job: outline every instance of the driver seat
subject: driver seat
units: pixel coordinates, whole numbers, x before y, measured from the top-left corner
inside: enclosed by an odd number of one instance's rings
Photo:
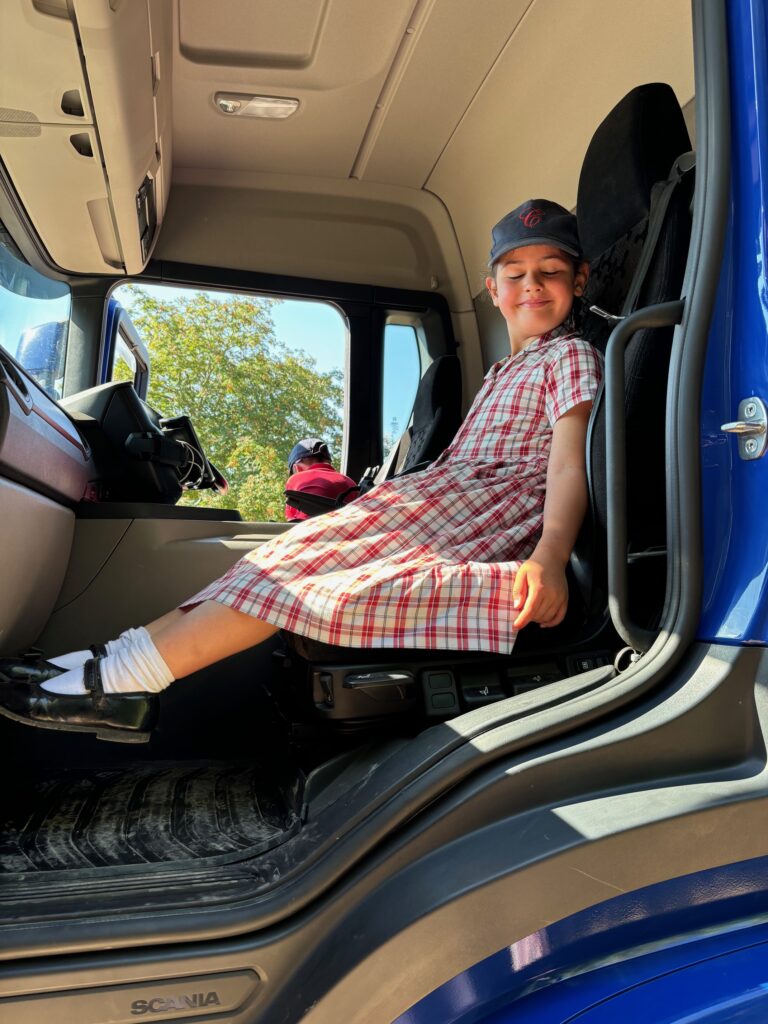
[[[587,460],[591,506],[572,560],[570,613],[563,625],[545,632],[532,625],[518,637],[513,658],[476,652],[381,651],[335,647],[289,634],[281,664],[292,673],[294,693],[314,707],[314,716],[352,725],[394,715],[454,715],[463,710],[606,663],[617,641],[607,622],[605,569],[605,430],[603,402],[598,394],[590,423]],[[669,85],[654,83],[634,88],[605,118],[590,143],[580,177],[578,197],[579,230],[592,270],[584,306],[596,306],[618,317],[638,307],[679,298],[689,242],[691,174],[671,191],[654,245],[646,242],[654,230],[655,201],[675,162],[691,145],[678,101]],[[628,457],[633,465],[629,532],[636,554],[663,552],[665,512],[664,479],[664,405],[672,329],[637,332],[626,353],[626,401]],[[583,334],[603,352],[613,323],[585,313]],[[648,585],[648,607],[659,608],[658,586]],[[664,567],[662,557],[641,560],[641,564]]]

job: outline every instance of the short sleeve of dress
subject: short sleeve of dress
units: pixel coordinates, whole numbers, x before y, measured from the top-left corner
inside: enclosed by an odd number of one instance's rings
[[[550,426],[554,426],[557,420],[572,408],[581,403],[595,399],[602,376],[602,365],[601,358],[591,344],[582,339],[568,339],[557,345],[553,358],[545,370],[545,395],[546,413]]]

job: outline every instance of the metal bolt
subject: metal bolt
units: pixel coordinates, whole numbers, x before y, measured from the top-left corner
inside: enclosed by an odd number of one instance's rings
[[[753,455],[757,452],[758,448],[758,443],[755,439],[751,438],[745,441],[745,450],[748,455]]]
[[[752,402],[748,402],[744,408],[744,413],[747,418],[751,418],[755,416],[757,409],[756,403]]]

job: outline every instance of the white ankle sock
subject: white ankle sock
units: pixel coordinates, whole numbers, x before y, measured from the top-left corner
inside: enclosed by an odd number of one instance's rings
[[[68,670],[81,667],[94,656],[90,650],[83,650],[65,654],[48,659],[51,663]],[[131,627],[121,633],[117,639],[106,642],[107,654],[113,654],[122,649],[129,644],[144,636],[150,636],[144,627],[135,628]]]
[[[122,632],[116,640],[107,641],[106,646],[108,655],[114,654],[141,639],[150,638],[150,635],[145,627],[141,626],[136,628],[130,627]]]
[[[100,668],[104,692],[115,693],[158,692],[170,685],[174,678],[147,632],[135,642],[101,659]],[[41,684],[41,688],[49,692],[72,695],[86,693],[82,667],[68,671]]]
[[[112,693],[124,693],[141,691],[153,693],[159,692],[167,687],[174,681],[174,677],[156,647],[149,634],[139,637],[136,641],[102,660],[100,667],[104,691]]]

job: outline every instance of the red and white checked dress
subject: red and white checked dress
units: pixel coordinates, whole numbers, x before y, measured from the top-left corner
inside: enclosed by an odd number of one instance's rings
[[[593,347],[561,327],[534,340],[521,352],[497,362],[490,370],[470,410],[450,447],[424,471],[383,483],[349,505],[298,524],[288,532],[256,548],[182,607],[187,608],[211,599],[293,632],[334,645],[367,648],[412,648],[478,650],[509,653],[514,643],[512,589],[517,568],[531,554],[541,532],[547,465],[554,422],[571,407],[595,397],[601,375],[600,361]]]

